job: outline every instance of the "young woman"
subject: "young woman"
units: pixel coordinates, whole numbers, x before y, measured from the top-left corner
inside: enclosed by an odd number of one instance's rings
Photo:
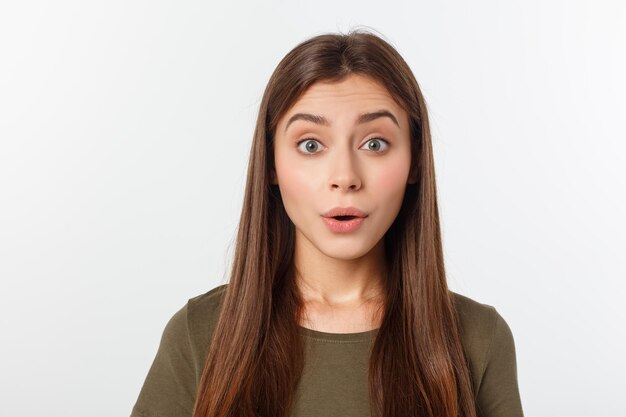
[[[132,412],[132,417],[331,416],[519,417],[523,415],[517,381],[515,348],[511,329],[495,308],[448,290],[445,276],[430,132],[426,106],[419,87],[408,65],[389,43],[369,32],[353,31],[347,34],[321,34],[299,44],[282,59],[271,77],[262,98],[250,156],[246,188],[230,281],[192,299],[168,321],[157,353]]]

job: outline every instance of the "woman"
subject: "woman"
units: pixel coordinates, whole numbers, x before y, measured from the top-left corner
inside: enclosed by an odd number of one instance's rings
[[[370,32],[354,31],[347,34],[321,34],[299,44],[282,59],[269,81],[261,103],[251,153],[234,260],[229,282],[192,299],[168,321],[157,353],[131,416],[155,417],[298,416],[426,416],[430,417],[523,416],[517,382],[515,349],[512,332],[495,308],[450,291],[446,285],[427,109],[421,91],[408,65],[390,44]]]

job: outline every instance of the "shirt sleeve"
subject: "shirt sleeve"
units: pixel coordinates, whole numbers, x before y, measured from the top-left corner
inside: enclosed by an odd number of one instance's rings
[[[518,387],[517,374],[516,353],[512,331],[501,315],[493,308],[494,317],[493,334],[487,355],[482,379],[477,397],[477,416],[482,417],[523,417],[523,411]]]
[[[188,303],[183,308],[176,312],[167,323],[163,332],[157,353],[149,370],[132,411],[130,417],[191,417],[195,400],[196,384],[193,359],[187,317]]]

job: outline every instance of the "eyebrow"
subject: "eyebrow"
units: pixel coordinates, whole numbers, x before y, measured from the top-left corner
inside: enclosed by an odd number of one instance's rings
[[[364,123],[383,117],[389,117],[399,128],[399,124],[397,119],[392,113],[387,110],[382,109],[372,112],[362,114],[357,117],[356,122],[358,124]],[[320,115],[316,115],[307,113],[297,113],[292,116],[289,119],[284,130],[285,132],[291,123],[297,120],[303,120],[315,123],[321,125],[325,126],[329,126],[330,122],[324,117]]]

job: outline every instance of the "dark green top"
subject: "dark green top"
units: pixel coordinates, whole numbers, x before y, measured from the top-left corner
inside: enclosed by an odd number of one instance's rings
[[[158,350],[132,411],[131,417],[191,417],[196,391],[207,354],[211,336],[215,328],[224,291],[227,283],[191,299],[171,318],[164,329]],[[378,329],[357,333],[327,333],[301,327],[301,332],[305,338],[306,353],[303,374],[297,389],[294,417],[360,417],[369,416],[367,376],[369,353]],[[479,417],[523,417],[517,379],[516,356],[513,336],[510,328],[494,307],[479,303],[465,296],[453,292],[462,325],[462,343],[468,355]]]

